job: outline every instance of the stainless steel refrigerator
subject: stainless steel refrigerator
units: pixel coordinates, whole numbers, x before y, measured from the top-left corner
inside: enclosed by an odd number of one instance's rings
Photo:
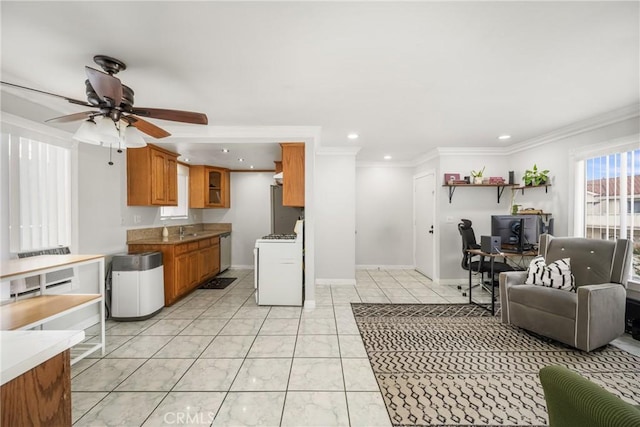
[[[282,201],[282,186],[272,185],[271,188],[271,234],[293,234],[296,221],[303,218],[304,214],[304,209],[302,208],[283,206]]]

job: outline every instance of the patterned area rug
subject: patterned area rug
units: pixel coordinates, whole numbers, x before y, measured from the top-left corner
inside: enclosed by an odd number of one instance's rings
[[[199,289],[224,289],[236,280],[236,278],[230,277],[214,277],[204,284],[199,287]]]
[[[492,425],[522,426],[547,425],[546,407],[543,392],[537,373],[543,366],[554,364],[563,365],[581,374],[627,401],[636,405],[640,404],[640,358],[611,346],[586,353],[500,322],[499,318],[483,308],[471,305],[352,304],[352,308],[370,361],[392,422],[395,426]]]

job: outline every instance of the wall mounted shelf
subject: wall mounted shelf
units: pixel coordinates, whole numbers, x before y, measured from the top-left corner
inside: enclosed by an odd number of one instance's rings
[[[512,188],[513,191],[520,190],[521,190],[523,195],[524,195],[524,190],[526,189],[541,188],[545,188],[545,193],[548,193],[548,187],[552,186],[550,185],[552,184],[542,184],[544,185],[528,186],[519,186],[521,185]]]
[[[470,188],[487,187],[491,187],[496,188],[497,194],[497,203],[500,203],[500,199],[505,188],[508,187],[514,187],[518,184],[444,184],[443,187],[448,187],[449,195],[449,203],[451,203],[453,195],[457,187],[466,187]]]

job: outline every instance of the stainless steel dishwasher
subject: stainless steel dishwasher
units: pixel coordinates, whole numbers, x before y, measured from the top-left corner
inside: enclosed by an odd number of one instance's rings
[[[220,234],[220,273],[226,270],[230,267],[231,263],[231,239],[230,232]]]

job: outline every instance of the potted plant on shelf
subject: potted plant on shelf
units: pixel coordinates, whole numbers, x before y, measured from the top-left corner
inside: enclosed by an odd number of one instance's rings
[[[482,184],[483,180],[483,174],[486,166],[482,166],[484,167],[480,170],[476,171],[472,170],[471,173],[472,178],[473,176],[473,184]]]
[[[526,170],[523,176],[523,181],[526,186],[533,186],[544,185],[547,183],[549,170],[538,170],[537,166],[535,163],[531,170]]]

